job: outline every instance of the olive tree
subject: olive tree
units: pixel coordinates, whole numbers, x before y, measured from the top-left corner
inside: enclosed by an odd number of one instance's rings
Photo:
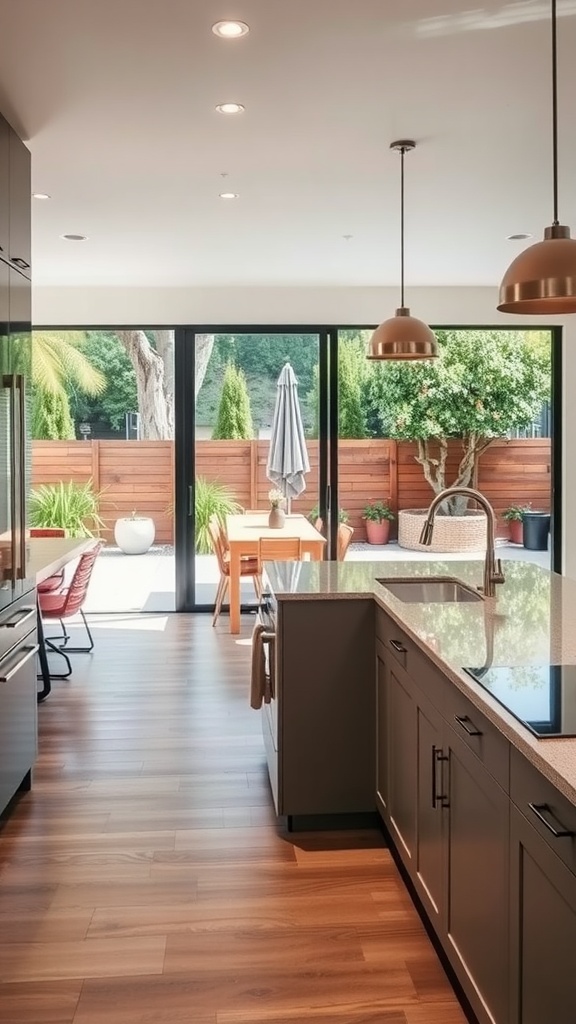
[[[422,467],[425,478],[435,494],[452,485],[472,486],[475,480],[479,458],[495,438],[507,436],[512,429],[528,427],[538,415],[544,402],[550,396],[550,369],[541,347],[526,331],[453,330],[436,332],[440,352],[438,360],[422,362],[382,362],[377,365],[369,385],[372,411],[382,427],[382,435],[395,439],[415,441],[417,446],[416,460]],[[461,439],[462,453],[455,480],[447,481],[446,474],[449,439]],[[449,503],[448,513],[455,514],[461,511],[466,502],[456,498]]]

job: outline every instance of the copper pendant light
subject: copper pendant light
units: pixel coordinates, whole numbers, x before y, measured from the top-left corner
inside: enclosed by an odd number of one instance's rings
[[[552,0],[552,117],[553,139],[553,224],[545,229],[544,240],[528,247],[511,264],[505,274],[500,287],[498,310],[503,312],[542,315],[576,313],[576,240],[570,238],[570,228],[560,224],[558,218],[558,115],[557,92],[557,31],[556,0]]]
[[[405,306],[404,295],[404,154],[414,149],[416,144],[411,140],[399,140],[391,144],[390,148],[400,153],[401,157],[401,303],[394,316],[381,324],[374,332],[370,340],[367,358],[373,360],[422,360],[437,357],[438,353],[437,341],[431,329],[422,321],[411,316],[409,308]]]

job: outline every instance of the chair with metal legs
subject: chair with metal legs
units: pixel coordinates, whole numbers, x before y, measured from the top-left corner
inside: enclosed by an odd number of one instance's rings
[[[73,653],[90,653],[94,647],[94,641],[82,607],[84,603],[96,559],[103,545],[101,541],[80,557],[68,588],[58,593],[38,593],[38,599],[43,621],[58,620],[62,626],[64,639],[62,645],[55,644],[52,639],[45,638],[46,647],[64,658],[67,668],[66,672],[59,675],[52,674],[54,678],[67,678],[71,675],[72,667],[68,654]],[[69,637],[63,621],[78,613],[81,617],[89,640],[88,646],[68,646]]]

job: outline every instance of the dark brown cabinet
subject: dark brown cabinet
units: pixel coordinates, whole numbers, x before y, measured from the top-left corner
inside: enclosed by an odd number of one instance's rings
[[[507,1024],[509,983],[509,919],[508,896],[509,846],[509,797],[488,768],[507,781],[508,745],[486,719],[471,706],[421,653],[411,652],[410,641],[396,628],[381,619],[377,633],[377,664],[378,738],[377,774],[379,794],[378,806],[430,920],[480,1021]],[[409,674],[388,649],[391,637],[405,653],[415,675]]]
[[[31,177],[30,154],[27,148],[5,119],[0,114],[0,258],[17,268],[28,279],[31,275]]]
[[[0,258],[7,260],[9,256],[9,233],[10,211],[10,188],[9,184],[10,174],[10,126],[0,115]]]
[[[505,792],[450,726],[446,726],[443,738],[445,761],[444,784],[446,794],[444,830],[444,856],[446,884],[444,910],[444,926],[452,954],[452,962],[465,986],[476,1012],[481,1015],[483,1003],[495,1021],[504,1023],[507,1019],[509,982],[508,874],[509,870],[509,799]]]
[[[388,665],[384,659],[381,642],[377,640],[377,713],[380,726],[377,751],[377,775],[379,782],[379,805],[385,812],[387,823],[393,834],[400,856],[408,864],[414,860],[416,838],[416,805],[414,799],[417,768],[417,708],[414,685],[407,674],[398,665]]]
[[[9,261],[29,279],[31,273],[31,172],[29,151],[13,130],[10,130],[9,137]]]
[[[549,844],[513,805],[511,812],[511,920],[513,940],[512,951],[513,964],[510,1021],[514,1024],[541,1024],[548,1021],[554,1024],[573,1024],[576,1016],[576,978],[575,961],[576,939],[576,876],[556,854]],[[568,836],[555,836],[555,842],[574,847],[575,838]],[[563,827],[557,823],[552,826],[559,832]]]
[[[343,600],[278,601],[275,649],[276,691],[275,707],[264,707],[262,718],[270,779],[278,815],[287,816],[291,828],[315,827],[315,818],[375,815],[374,794],[375,753],[374,624],[373,600]]]

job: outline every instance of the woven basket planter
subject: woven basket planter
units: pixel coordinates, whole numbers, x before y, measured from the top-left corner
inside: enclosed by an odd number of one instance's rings
[[[421,509],[401,510],[398,515],[398,545],[406,549],[442,553],[486,550],[486,515],[482,510],[466,510],[463,515],[449,516],[439,514],[435,516],[433,537],[431,545],[421,545],[419,541],[427,510]]]

